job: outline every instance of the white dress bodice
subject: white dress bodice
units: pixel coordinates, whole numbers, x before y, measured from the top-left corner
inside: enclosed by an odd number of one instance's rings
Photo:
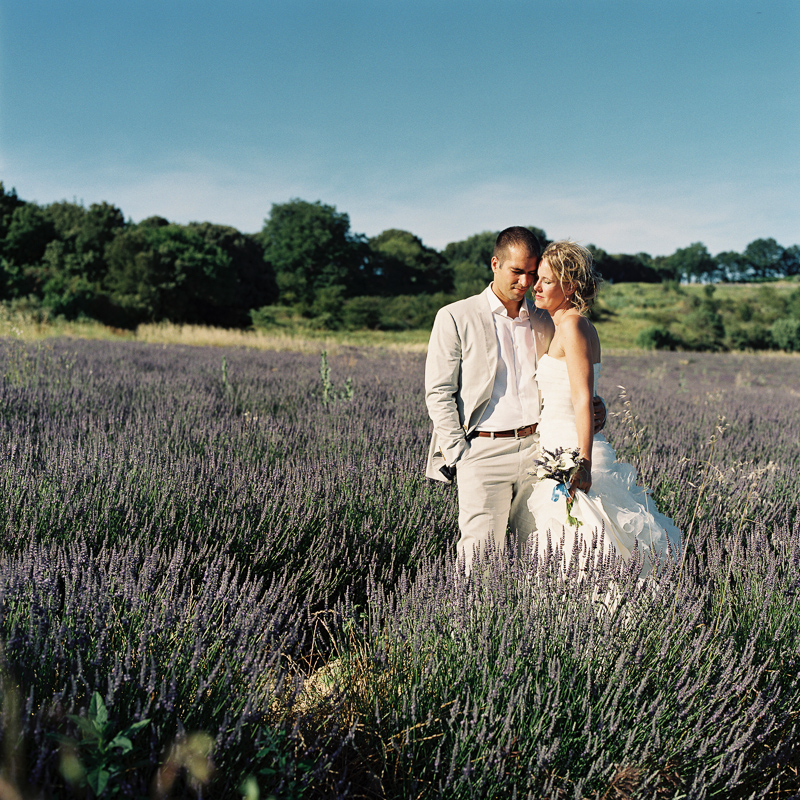
[[[536,372],[537,384],[543,400],[543,408],[541,413],[539,426],[541,447],[551,450],[557,447],[578,447],[574,408],[571,395],[568,371],[566,362],[545,354],[539,360]],[[597,394],[597,387],[602,366],[599,362],[593,365],[594,375],[594,393]]]

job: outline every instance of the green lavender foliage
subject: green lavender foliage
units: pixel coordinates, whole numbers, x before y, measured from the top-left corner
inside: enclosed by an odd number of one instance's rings
[[[320,357],[321,400],[324,406],[337,400],[352,400],[354,391],[352,383],[352,378],[348,377],[341,389],[336,389],[331,379],[331,371],[327,355],[327,351],[323,350]]]
[[[96,691],[92,696],[87,716],[69,715],[69,719],[77,726],[81,738],[60,736],[59,740],[77,756],[71,763],[62,757],[62,771],[70,784],[79,788],[86,784],[96,796],[118,794],[121,788],[118,777],[128,767],[126,760],[134,750],[134,739],[137,732],[149,725],[150,719],[142,719],[116,732],[116,727],[109,718],[108,711],[101,695]]]

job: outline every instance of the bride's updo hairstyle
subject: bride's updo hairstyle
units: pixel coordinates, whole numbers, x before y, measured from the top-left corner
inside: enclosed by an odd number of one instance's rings
[[[565,292],[575,289],[570,298],[573,305],[581,314],[586,313],[593,304],[603,279],[595,269],[591,252],[575,242],[567,240],[554,241],[546,247],[540,260],[546,261]]]

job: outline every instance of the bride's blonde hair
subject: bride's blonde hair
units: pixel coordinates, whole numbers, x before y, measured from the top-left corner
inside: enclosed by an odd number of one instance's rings
[[[565,292],[573,290],[570,300],[575,308],[581,313],[585,313],[593,304],[603,279],[595,268],[592,254],[589,250],[573,241],[563,240],[553,242],[546,247],[540,260],[547,262]]]

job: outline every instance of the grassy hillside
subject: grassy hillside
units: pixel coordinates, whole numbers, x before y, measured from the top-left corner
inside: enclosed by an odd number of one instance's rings
[[[762,334],[778,319],[788,316],[800,317],[800,282],[795,280],[769,283],[700,285],[622,283],[603,287],[594,312],[594,319],[604,348],[633,348],[640,333],[648,328],[657,327],[667,329],[691,348],[696,343],[700,328],[708,322],[709,312],[718,314],[725,329],[719,347],[698,349],[751,349]]]

